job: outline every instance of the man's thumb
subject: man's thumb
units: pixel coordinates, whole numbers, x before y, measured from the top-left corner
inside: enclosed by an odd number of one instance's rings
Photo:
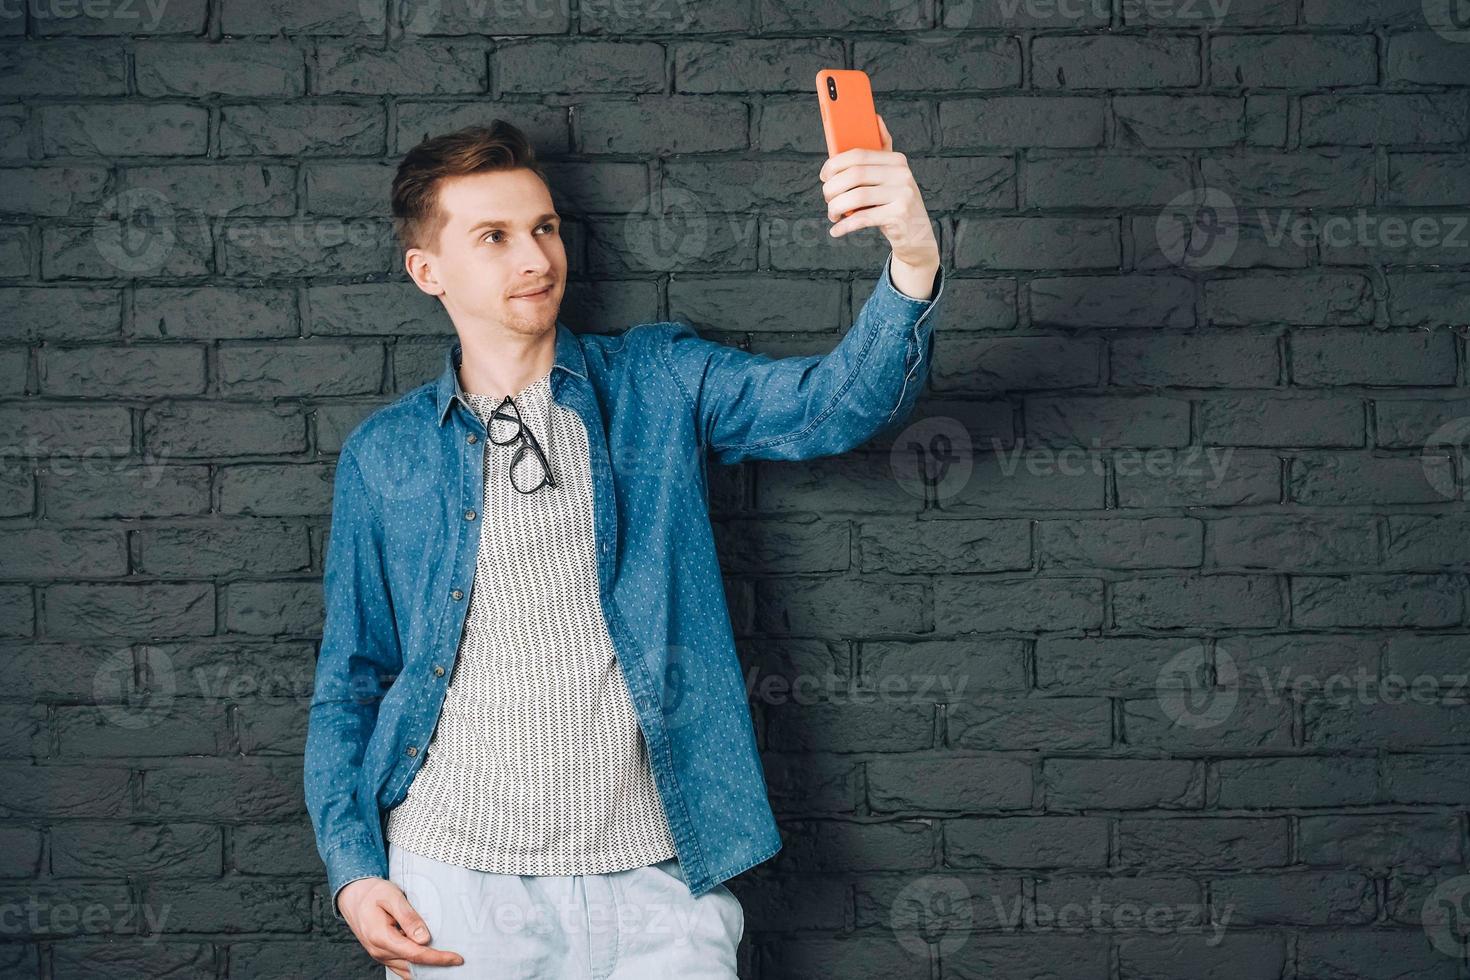
[[[391,910],[400,927],[410,938],[420,943],[427,943],[430,937],[426,924],[404,896],[394,901]]]

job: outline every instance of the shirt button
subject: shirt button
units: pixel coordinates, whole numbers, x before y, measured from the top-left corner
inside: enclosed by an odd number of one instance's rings
[[[443,676],[445,672],[443,665],[435,665],[433,669],[434,676]]]
[[[463,596],[463,592],[458,589],[454,589],[451,593],[452,598],[456,601],[462,600]]]
[[[465,519],[469,521],[473,521],[476,517],[476,512],[472,509],[466,511],[464,515]]]
[[[477,435],[471,432],[467,437],[467,442],[470,444],[475,444],[477,441]]]
[[[406,754],[410,756],[415,756],[418,750],[416,746],[411,745],[406,748]]]

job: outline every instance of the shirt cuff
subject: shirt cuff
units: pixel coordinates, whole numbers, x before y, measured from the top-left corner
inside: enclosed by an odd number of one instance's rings
[[[893,284],[891,276],[892,252],[890,252],[884,264],[875,288],[874,298],[880,305],[879,312],[885,320],[902,319],[911,321],[924,313],[940,299],[946,279],[942,263],[935,272],[930,299],[918,299],[902,292]]]
[[[327,861],[332,910],[336,920],[346,921],[338,906],[338,897],[343,887],[353,881],[371,877],[388,878],[388,871],[383,855],[372,840],[365,838],[353,838],[333,848]]]

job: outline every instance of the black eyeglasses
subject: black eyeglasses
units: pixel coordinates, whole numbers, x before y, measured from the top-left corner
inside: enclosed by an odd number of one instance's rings
[[[508,395],[492,412],[489,427],[491,441],[498,445],[509,445],[520,441],[519,445],[511,459],[509,471],[510,481],[515,490],[523,494],[530,494],[544,486],[556,486],[548,461],[533,433],[520,417],[519,410],[512,398]],[[517,481],[518,464],[529,458],[540,464],[540,479],[530,489],[523,489]],[[498,429],[503,436],[513,422],[514,433],[504,438],[497,437],[497,422],[504,423]]]

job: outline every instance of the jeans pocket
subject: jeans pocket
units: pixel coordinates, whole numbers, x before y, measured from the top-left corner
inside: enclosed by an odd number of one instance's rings
[[[649,866],[682,882],[687,881],[677,857],[672,857]]]

